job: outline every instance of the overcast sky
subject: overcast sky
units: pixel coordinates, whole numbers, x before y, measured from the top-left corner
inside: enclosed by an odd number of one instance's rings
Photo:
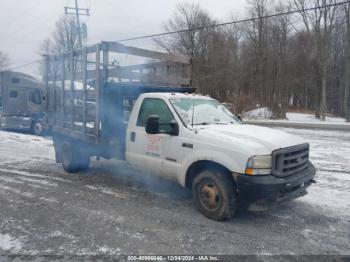
[[[38,52],[40,44],[43,40],[51,35],[55,27],[55,23],[64,12],[64,6],[74,6],[74,0],[0,0],[0,50],[8,54],[11,60],[11,66],[15,66],[23,64],[39,59]],[[88,40],[91,44],[99,42],[103,40],[115,40],[142,35],[163,32],[162,23],[171,17],[179,0],[79,0],[80,8],[91,8],[91,16],[82,18],[83,22],[86,22],[88,27]],[[180,2],[191,2],[198,3],[216,19],[223,21],[229,20],[230,14],[242,14],[244,11],[245,0],[183,0]],[[31,73],[37,73],[34,65],[17,69],[20,71]],[[140,45],[140,43],[134,42],[129,42],[128,45]]]

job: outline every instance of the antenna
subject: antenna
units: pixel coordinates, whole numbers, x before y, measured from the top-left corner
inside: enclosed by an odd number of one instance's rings
[[[193,98],[193,105],[192,118],[192,129],[194,125],[194,121],[195,107],[195,101]]]

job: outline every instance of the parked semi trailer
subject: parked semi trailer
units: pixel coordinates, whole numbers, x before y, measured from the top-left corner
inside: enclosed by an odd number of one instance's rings
[[[35,135],[40,135],[43,133],[45,124],[45,113],[46,103],[45,98],[44,85],[42,81],[38,80],[31,76],[22,73],[10,71],[0,72],[0,121],[2,129],[21,130],[32,131]]]
[[[209,97],[196,94],[191,85],[191,58],[125,46],[118,43],[104,42],[103,43],[66,54],[46,57],[46,84],[49,88],[48,101],[49,122],[52,127],[56,159],[68,173],[72,173],[88,169],[91,157],[118,158],[126,161],[132,166],[140,170],[140,176],[146,173],[151,173],[176,182],[182,186],[192,189],[194,201],[199,211],[211,219],[222,220],[233,216],[239,206],[255,210],[268,208],[276,204],[305,195],[307,187],[314,182],[315,170],[309,159],[309,144],[305,140],[277,130],[243,124],[219,102]],[[147,63],[122,65],[118,63],[109,63],[116,53],[147,58]]]

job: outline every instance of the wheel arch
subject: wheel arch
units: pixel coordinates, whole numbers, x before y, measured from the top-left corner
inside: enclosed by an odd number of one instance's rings
[[[231,173],[230,169],[219,163],[211,160],[199,160],[197,161],[192,163],[188,169],[187,170],[185,177],[185,187],[188,188],[192,188],[192,185],[193,181],[197,174],[206,169],[214,169],[219,170],[224,174],[230,177],[230,178],[235,185],[235,182]]]

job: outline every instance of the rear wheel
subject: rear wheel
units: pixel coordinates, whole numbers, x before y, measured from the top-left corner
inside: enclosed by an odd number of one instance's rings
[[[233,183],[232,179],[222,172],[218,170],[204,170],[197,175],[194,179],[192,186],[193,196],[196,206],[199,211],[206,216],[211,219],[220,221],[231,218],[235,215],[237,208],[237,196],[234,183]]]
[[[88,169],[90,164],[90,156],[85,153],[83,153],[81,149],[74,148],[71,143],[67,142],[62,143],[61,156],[62,165],[65,171],[69,173],[75,173],[80,171],[84,171]]]

